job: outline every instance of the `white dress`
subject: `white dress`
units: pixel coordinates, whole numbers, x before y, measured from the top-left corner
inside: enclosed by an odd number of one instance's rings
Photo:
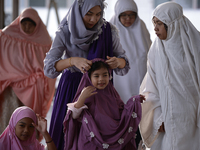
[[[200,34],[191,23],[183,14],[181,6],[173,2],[168,2],[158,6],[155,10],[153,15],[163,22],[168,26],[167,39],[162,41],[157,37],[150,49],[148,56],[147,73],[141,87],[142,92],[146,97],[146,101],[142,105],[142,119],[140,123],[140,132],[147,147],[151,147],[151,150],[198,150],[200,147],[200,134],[199,129],[200,125],[199,114],[200,116],[199,109],[200,91],[199,85],[200,71],[199,73],[200,65],[199,59],[200,45]],[[165,132],[157,132],[163,121],[164,121]]]
[[[132,11],[137,13],[138,14],[138,11],[136,3],[132,0],[118,0],[115,5],[115,14],[110,21],[112,23],[118,28],[119,32],[120,42],[123,48],[126,52],[126,56],[128,57],[129,61],[130,68],[129,72],[125,75],[123,76],[119,76],[114,73],[113,78],[114,86],[119,94],[122,100],[123,100],[125,104],[129,99],[131,97],[139,94],[139,91],[140,85],[146,73],[147,68],[146,64],[147,60],[147,55],[149,48],[151,44],[150,35],[148,31],[144,22],[140,19],[138,15],[134,23],[131,26],[127,27],[123,26],[121,22],[119,20],[119,15],[123,12],[128,11]]]

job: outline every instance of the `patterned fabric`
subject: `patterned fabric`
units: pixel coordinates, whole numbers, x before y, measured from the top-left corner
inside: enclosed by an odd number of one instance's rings
[[[141,105],[139,100],[140,98],[139,96],[135,96],[135,101],[132,96],[132,98],[130,98],[126,105],[124,104],[116,90],[114,88],[111,81],[110,81],[106,88],[101,90],[97,89],[97,94],[94,95],[86,99],[85,104],[89,109],[83,109],[81,114],[78,119],[73,119],[72,116],[73,111],[69,110],[68,111],[64,121],[65,145],[65,150],[73,150],[80,149],[78,150],[93,149],[99,149],[122,150],[129,150],[131,149],[136,150],[135,139],[135,133],[137,130],[141,117]],[[85,73],[82,78],[78,89],[73,102],[76,102],[83,88],[89,86],[93,86],[87,73]]]

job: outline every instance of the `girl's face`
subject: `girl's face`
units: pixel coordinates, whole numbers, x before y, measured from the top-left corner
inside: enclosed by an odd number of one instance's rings
[[[18,121],[18,122],[15,127],[15,133],[19,140],[24,141],[28,140],[33,134],[35,130],[34,126],[32,125],[33,121],[31,118],[26,118],[28,117],[24,118]]]
[[[94,27],[101,17],[101,10],[100,6],[96,6],[92,8],[91,8],[86,14],[83,18],[83,20],[84,24],[87,29],[90,29]]]
[[[165,40],[167,37],[167,32],[165,28],[164,23],[159,20],[158,18],[154,17],[153,19],[154,29],[156,34],[161,40]]]
[[[120,22],[121,22],[123,26],[127,27],[131,26],[134,22],[136,18],[136,13],[132,11],[126,11],[122,13],[119,15]]]
[[[31,22],[29,21],[24,21],[21,23],[21,27],[24,32],[28,34],[32,34],[34,31],[36,26]]]
[[[94,87],[96,87],[98,89],[103,89],[108,85],[109,81],[109,73],[107,68],[101,68],[97,70],[95,70],[95,71],[91,73],[91,81]]]

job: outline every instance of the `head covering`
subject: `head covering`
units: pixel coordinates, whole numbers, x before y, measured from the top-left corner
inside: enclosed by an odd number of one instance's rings
[[[67,32],[68,37],[70,37],[70,41],[69,45],[77,45],[80,49],[88,51],[89,46],[94,40],[98,39],[98,35],[101,34],[102,30],[101,28],[104,22],[103,16],[104,12],[105,5],[104,4],[104,0],[75,0],[71,7],[70,8],[67,14],[61,22],[60,26],[61,30],[64,27]],[[96,6],[100,6],[101,10],[101,17],[100,19],[95,26],[91,29],[87,29],[84,24],[83,19],[83,18],[89,10]]]
[[[132,150],[135,146],[135,140],[131,140],[135,138],[135,132],[137,131],[139,122],[141,118],[141,105],[139,101],[133,101],[133,98],[130,98],[129,104],[125,105],[124,104],[119,95],[113,86],[111,80],[108,85],[103,89],[96,89],[97,94],[90,97],[85,100],[85,105],[87,105],[89,109],[84,109],[81,116],[79,121],[73,120],[75,119],[70,118],[70,112],[69,110],[64,121],[65,145],[65,149],[77,149],[80,147],[84,149],[97,149],[97,147],[100,149],[106,149],[106,147],[111,150],[120,149],[130,149],[131,146]],[[80,83],[76,94],[73,101],[76,102],[78,99],[84,87],[93,86],[89,77],[88,73],[84,73]],[[92,59],[93,63],[97,61],[101,61],[105,62],[106,61],[98,58],[93,60]],[[133,118],[131,113],[137,113],[137,117]],[[125,147],[129,144],[126,143],[130,143],[129,148]]]
[[[123,48],[126,52],[127,57],[128,57],[131,69],[129,71],[125,76],[119,76],[115,74],[114,75],[114,85],[116,89],[119,93],[123,101],[126,103],[131,96],[139,94],[139,87],[146,72],[146,67],[147,55],[151,42],[150,35],[147,29],[145,24],[140,18],[138,14],[138,9],[136,3],[132,0],[118,0],[115,5],[115,13],[113,17],[111,18],[110,22],[114,24],[119,30],[119,32],[120,42]],[[127,27],[126,27],[120,22],[119,17],[121,13],[125,12],[126,11],[132,11],[137,13],[137,16],[134,22],[131,26]],[[126,88],[125,90],[123,89]]]
[[[0,91],[0,95],[6,87],[11,86],[17,96],[21,101],[25,105],[31,108],[37,113],[45,117],[48,111],[52,101],[55,88],[55,79],[51,79],[44,76],[43,69],[44,65],[43,61],[45,57],[51,46],[52,41],[45,26],[39,16],[36,10],[32,8],[26,8],[12,23],[3,29],[0,33]],[[31,34],[27,34],[22,30],[20,21],[25,18],[29,18],[33,20],[36,24],[35,31]]]
[[[21,13],[11,24],[7,26],[2,30],[4,34],[10,35],[14,38],[18,38],[19,39],[29,41],[38,44],[42,45],[47,46],[51,45],[51,39],[46,28],[46,27],[40,18],[36,10],[32,8],[25,8]],[[36,26],[34,32],[30,34],[25,33],[22,29],[21,27],[21,23],[20,22],[25,18],[29,18],[35,22],[36,24]]]
[[[187,61],[187,66],[189,66],[189,70],[187,70],[191,73],[194,84],[197,91],[200,92],[200,61],[199,56],[200,49],[199,45],[200,41],[200,34],[199,32],[189,20],[188,18],[183,15],[183,11],[181,6],[178,4],[174,2],[167,2],[162,4],[161,4],[156,7],[153,13],[153,16],[157,17],[157,18],[168,26],[167,34],[167,38],[165,40],[161,40],[157,37],[154,43],[151,48],[151,52],[158,48],[158,52],[160,56],[159,58],[159,62],[161,62],[157,65],[161,68],[159,72],[163,74],[158,76],[164,77],[163,78],[162,83],[164,80],[167,84],[169,82],[168,78],[164,78],[167,73],[168,64],[170,63],[174,68],[176,64],[180,69],[184,64],[179,60],[177,58],[177,54],[180,55],[185,55]],[[174,71],[175,76],[178,78],[178,81],[182,89],[186,89],[185,88],[184,84],[185,80],[183,77],[181,80],[181,75],[179,71]],[[186,69],[185,67],[181,69]]]
[[[15,127],[19,120],[20,120],[27,117],[32,119],[35,124],[37,124],[37,118],[33,110],[30,108],[26,106],[21,106],[23,107],[18,107],[13,113],[10,119],[9,124],[5,130],[1,135],[0,138],[0,145],[1,149],[8,150],[21,150],[25,149],[34,150],[43,150],[44,148],[43,146],[39,144],[38,140],[36,140],[36,131],[34,131],[33,135],[26,141],[20,141],[17,137],[15,133]]]
[[[159,135],[157,131],[162,123],[163,122],[167,123],[167,117],[170,117],[171,120],[173,116],[177,111],[180,106],[180,103],[184,103],[184,101],[189,100],[189,104],[193,105],[192,106],[193,110],[189,115],[193,114],[198,117],[191,118],[196,124],[192,128],[200,127],[200,118],[199,120],[200,112],[200,105],[199,101],[200,95],[200,49],[199,42],[200,44],[200,33],[187,18],[183,15],[183,11],[182,7],[178,4],[174,2],[168,2],[160,4],[156,7],[153,13],[153,17],[157,18],[168,26],[167,34],[167,38],[165,40],[161,40],[157,36],[149,51],[148,58],[148,72],[141,86],[141,91],[143,91],[145,95],[147,101],[143,103],[142,108],[142,119],[140,125],[140,130],[143,136],[146,145],[150,147],[158,136]],[[185,137],[185,136],[189,137],[186,132],[176,136],[178,144],[180,139],[184,140],[181,136]],[[172,132],[177,129],[173,127],[173,131],[168,130],[168,134],[173,134]],[[181,123],[181,126],[186,128],[189,126]],[[184,115],[184,122],[188,121]],[[176,104],[176,100],[180,102]],[[168,127],[171,125],[167,124],[166,126]],[[191,146],[192,142],[189,146]]]
[[[93,86],[92,82],[91,81],[89,75],[88,77],[88,73],[84,73],[86,74],[83,74],[83,76],[78,88],[78,89],[74,98],[73,102],[77,101],[79,96],[80,96],[81,91],[82,93],[83,88],[89,86]],[[115,95],[115,97],[119,100],[117,101],[124,103],[121,100],[120,96],[119,95],[115,89],[114,88],[111,81],[109,81],[109,83],[105,89],[101,90],[103,89],[99,90],[97,89],[98,94],[99,92],[103,92],[103,93],[108,91]],[[99,61],[101,61],[105,63],[105,60],[100,58],[96,58],[92,60],[93,63]],[[111,76],[111,69],[107,70],[109,71],[109,75]],[[91,97],[92,100],[95,97]],[[110,96],[112,97],[111,94]]]

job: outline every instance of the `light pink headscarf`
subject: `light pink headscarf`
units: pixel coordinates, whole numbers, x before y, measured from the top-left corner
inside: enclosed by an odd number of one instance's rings
[[[47,31],[46,27],[43,23],[38,14],[37,11],[32,8],[28,8],[23,11],[19,17],[14,20],[11,24],[3,29],[0,33],[0,94],[4,91],[6,87],[11,86],[17,96],[21,101],[25,105],[31,108],[37,113],[45,117],[49,109],[51,102],[53,98],[55,87],[55,79],[51,79],[45,76],[43,72],[43,68],[44,66],[43,61],[45,57],[51,46],[52,41]],[[29,18],[33,20],[36,24],[36,28],[32,34],[27,34],[22,30],[20,22],[24,18]]]
[[[31,118],[36,125],[37,123],[37,118],[33,110],[30,108],[26,106],[21,106],[23,107],[18,107],[13,113],[10,119],[9,124],[2,134],[1,133],[0,140],[0,149],[5,150],[22,150],[26,149],[33,150],[43,150],[44,148],[44,146],[38,142],[38,141],[36,138],[36,132],[33,133],[32,137],[30,137],[27,141],[23,141],[23,142],[19,140],[15,134],[15,127],[18,121],[26,117]]]

